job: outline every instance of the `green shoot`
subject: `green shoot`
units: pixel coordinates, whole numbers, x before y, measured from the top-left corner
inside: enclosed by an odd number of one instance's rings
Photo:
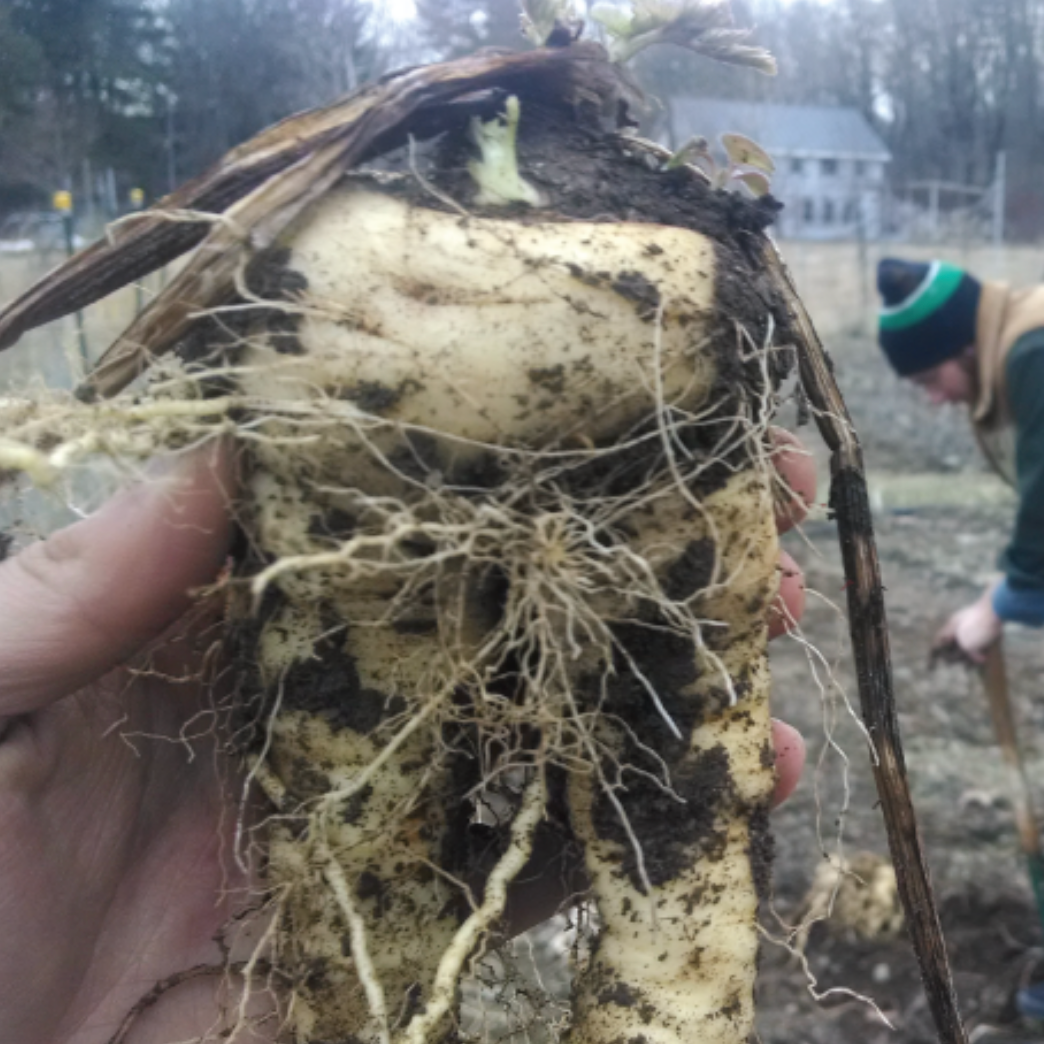
[[[477,117],[473,118],[470,127],[471,136],[481,152],[481,158],[469,162],[469,171],[479,187],[476,202],[480,205],[503,206],[519,202],[535,207],[544,206],[544,201],[540,192],[522,177],[518,169],[517,150],[517,131],[522,107],[517,96],[507,98],[504,114],[484,123]]]
[[[727,156],[726,166],[720,166],[714,157],[706,137],[695,137],[689,140],[666,161],[665,169],[670,170],[690,163],[705,174],[713,188],[728,189],[740,181],[756,197],[764,196],[771,191],[770,176],[775,170],[775,164],[762,147],[750,139],[738,134],[724,134],[719,138]]]
[[[717,166],[710,149],[707,139],[703,137],[695,137],[688,140],[681,148],[676,151],[666,163],[665,169],[672,170],[687,164],[694,164],[703,169],[714,170]]]

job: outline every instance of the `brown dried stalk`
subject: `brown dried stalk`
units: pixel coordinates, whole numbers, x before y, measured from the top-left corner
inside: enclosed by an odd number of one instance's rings
[[[443,128],[448,106],[459,99],[478,107],[526,85],[528,92],[609,106],[628,89],[598,44],[580,42],[567,47],[522,53],[487,53],[395,74],[330,107],[287,119],[231,152],[214,170],[160,201],[137,220],[62,264],[0,313],[0,351],[14,344],[25,332],[84,307],[200,245],[191,260],[103,356],[78,393],[83,399],[116,394],[177,343],[188,327],[191,316],[231,298],[245,253],[269,247],[296,216],[354,166],[413,137],[425,139]],[[172,220],[171,215],[191,211],[223,214],[221,222]]]
[[[788,304],[798,338],[799,376],[820,432],[831,453],[830,505],[836,518],[845,573],[849,622],[863,718],[873,749],[872,763],[901,897],[927,997],[941,1044],[966,1044],[967,1038],[961,1019],[931,881],[910,792],[895,703],[885,603],[861,447],[827,355],[779,252],[771,244],[765,253],[768,268]]]

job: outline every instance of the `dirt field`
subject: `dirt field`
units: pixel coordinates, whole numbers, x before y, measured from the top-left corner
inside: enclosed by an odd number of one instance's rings
[[[973,1024],[1011,1018],[1010,995],[1018,981],[1033,974],[1041,952],[1041,934],[1016,848],[1012,808],[977,678],[953,666],[929,673],[926,654],[932,636],[949,612],[975,597],[1005,540],[1013,503],[1009,492],[985,471],[962,417],[957,411],[929,411],[916,393],[892,377],[873,342],[874,265],[884,253],[929,258],[931,249],[906,247],[870,248],[862,256],[856,244],[784,245],[797,281],[827,342],[866,449],[888,600],[902,727],[921,826],[943,906],[964,1010]],[[787,543],[814,588],[803,635],[826,659],[812,667],[804,644],[782,640],[773,654],[776,714],[801,727],[810,742],[810,768],[796,796],[777,813],[776,912],[785,923],[796,922],[823,852],[836,854],[838,826],[843,825],[843,852],[886,852],[865,746],[856,725],[843,711],[842,690],[855,696],[840,612],[843,583],[834,527],[821,508]],[[842,996],[816,1005],[797,960],[768,946],[763,963],[760,1036],[763,1044],[821,1044],[843,1042],[918,1044],[934,1041],[911,954],[904,938],[864,941],[851,932],[819,925],[811,932],[806,957],[821,989],[846,988],[870,995],[897,1028],[890,1032],[867,1005]],[[1035,632],[1015,630],[1008,638],[1009,667],[1031,779],[1044,781],[1044,699],[1040,699],[1044,646]],[[72,321],[35,334],[0,362],[0,388],[39,381],[68,386],[82,366]],[[983,277],[1025,283],[1044,278],[1044,250],[971,248],[945,252]],[[131,316],[138,300],[131,289],[89,311],[85,324],[92,358]],[[0,300],[8,299],[58,258],[0,258]],[[142,292],[144,301],[160,285],[154,277]],[[831,724],[841,756],[824,737]],[[781,931],[770,915],[765,923],[776,935]],[[821,461],[816,435],[806,435]]]

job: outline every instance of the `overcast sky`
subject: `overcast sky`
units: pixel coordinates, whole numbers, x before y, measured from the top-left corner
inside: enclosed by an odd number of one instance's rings
[[[379,6],[383,6],[397,19],[407,19],[413,16],[415,10],[413,0],[376,0]],[[785,4],[791,2],[791,0],[784,0]],[[830,0],[820,0],[820,2],[830,2]]]

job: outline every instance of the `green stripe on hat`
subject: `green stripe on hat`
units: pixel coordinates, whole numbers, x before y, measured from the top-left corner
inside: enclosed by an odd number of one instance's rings
[[[962,269],[944,262],[934,262],[920,287],[902,304],[889,308],[882,308],[880,312],[880,327],[884,330],[899,330],[908,328],[922,321],[939,309],[954,295],[965,275]]]

